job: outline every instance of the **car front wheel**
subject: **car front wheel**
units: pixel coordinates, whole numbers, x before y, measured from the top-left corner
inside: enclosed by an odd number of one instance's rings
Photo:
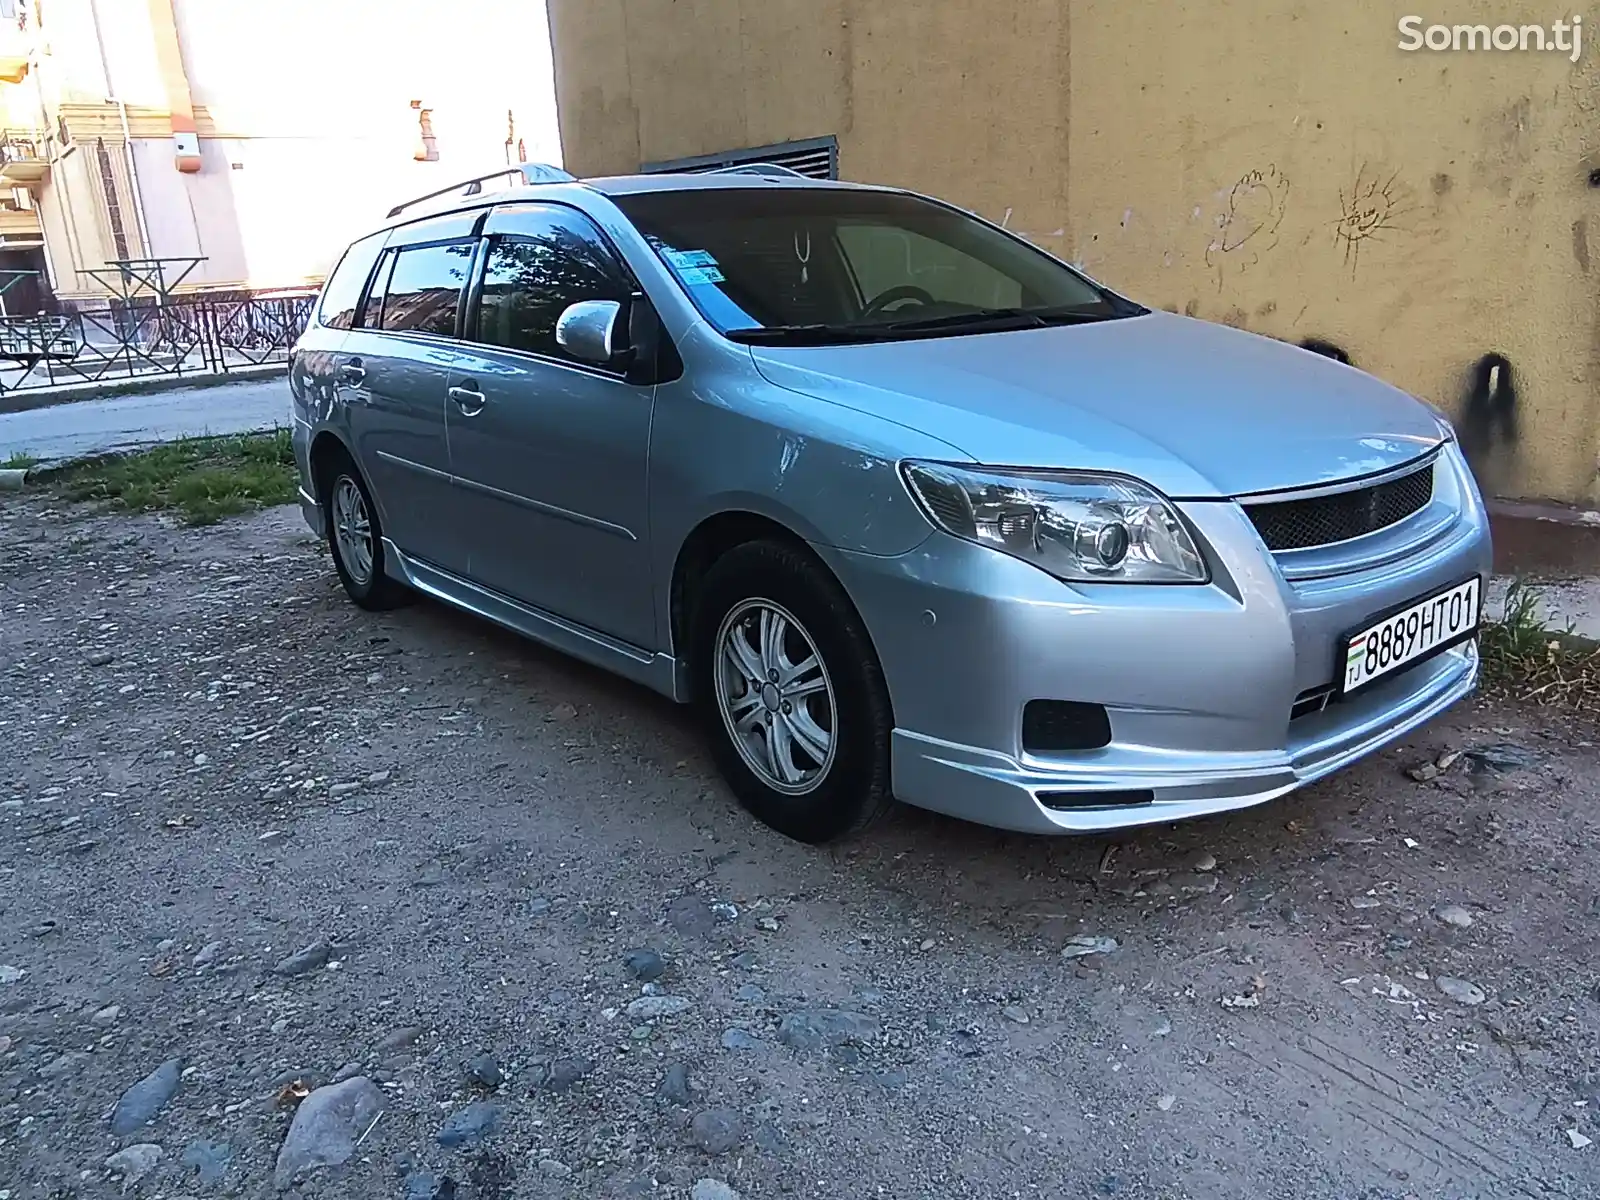
[[[697,698],[718,765],[743,806],[760,820],[788,836],[810,843],[826,842],[862,831],[890,804],[889,741],[892,723],[888,693],[869,637],[843,590],[821,567],[798,550],[777,542],[756,542],[737,547],[715,563],[706,576],[696,609],[694,648]]]

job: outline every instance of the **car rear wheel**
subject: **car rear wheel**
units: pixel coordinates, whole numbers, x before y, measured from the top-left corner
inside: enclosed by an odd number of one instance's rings
[[[365,482],[353,464],[345,460],[331,470],[325,493],[328,542],[337,573],[347,594],[360,607],[371,610],[385,610],[405,603],[410,597],[409,589],[386,575],[381,523]]]
[[[818,844],[860,832],[887,809],[892,799],[889,774],[890,702],[880,667],[866,630],[841,587],[801,551],[779,543],[764,541],[739,546],[717,561],[706,574],[695,611],[693,647],[697,699],[718,766],[743,806],[764,823],[797,840]]]

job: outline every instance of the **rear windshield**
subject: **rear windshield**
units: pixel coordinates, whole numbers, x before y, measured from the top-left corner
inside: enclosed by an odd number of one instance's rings
[[[998,320],[1025,325],[1065,320],[1105,319],[1144,311],[1090,282],[1044,252],[965,213],[919,197],[886,191],[791,187],[743,188],[624,194],[613,199],[660,256],[709,323],[722,332],[743,340],[774,340],[786,330],[820,341],[941,330],[965,332],[967,323]]]

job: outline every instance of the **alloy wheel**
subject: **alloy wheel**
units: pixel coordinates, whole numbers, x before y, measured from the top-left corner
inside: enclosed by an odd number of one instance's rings
[[[364,585],[371,581],[374,557],[370,522],[365,500],[358,485],[349,475],[341,475],[335,484],[332,507],[336,543],[344,565],[354,583]]]
[[[734,607],[722,621],[713,644],[715,698],[724,726],[745,764],[768,786],[787,795],[803,795],[822,785],[835,759],[837,712],[832,682],[812,637],[790,611],[769,600],[752,598]]]

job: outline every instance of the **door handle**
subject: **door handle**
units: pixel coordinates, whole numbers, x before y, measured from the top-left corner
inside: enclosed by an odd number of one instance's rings
[[[359,360],[353,360],[340,366],[338,373],[341,382],[354,386],[360,386],[364,381],[366,372]]]
[[[448,395],[462,414],[466,416],[476,415],[482,410],[486,403],[486,395],[472,387],[458,385],[449,388]]]

